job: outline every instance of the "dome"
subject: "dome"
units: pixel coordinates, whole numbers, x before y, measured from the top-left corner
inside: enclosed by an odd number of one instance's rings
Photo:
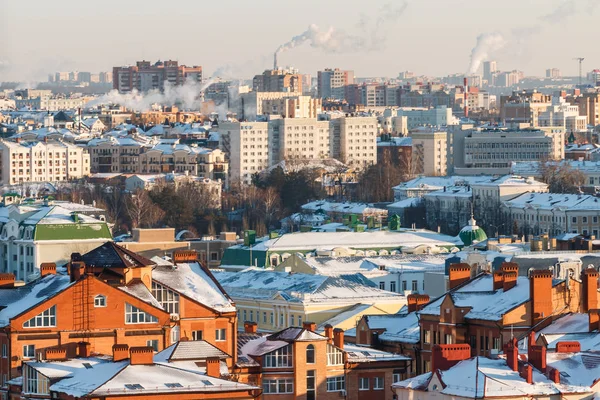
[[[476,222],[472,216],[468,225],[461,229],[459,234],[459,238],[461,239],[465,246],[469,246],[475,243],[487,240],[487,236],[483,229],[476,225]]]

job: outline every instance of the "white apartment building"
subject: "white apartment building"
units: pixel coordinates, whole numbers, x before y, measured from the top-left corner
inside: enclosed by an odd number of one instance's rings
[[[423,126],[431,126],[438,127],[457,124],[459,122],[452,116],[452,109],[445,106],[438,106],[434,108],[414,108],[402,107],[392,111],[392,117],[407,117],[407,125],[408,131]]]
[[[250,184],[253,174],[261,171],[269,166],[269,122],[223,122],[219,124],[220,140],[220,149],[229,154],[229,173],[230,183],[239,182]]]
[[[538,118],[538,127],[562,127],[568,132],[583,132],[587,130],[587,116],[580,114],[578,105],[572,105],[568,103],[562,98],[558,97],[559,98],[553,98],[552,106],[549,106],[546,110],[539,113]]]
[[[341,70],[336,68],[334,69],[326,69],[323,71],[318,71],[317,85],[318,91],[318,97],[322,99],[327,98],[341,100],[345,99],[345,87],[350,84],[354,84],[354,72],[350,70]]]
[[[342,117],[330,120],[330,144],[332,156],[348,166],[359,169],[377,163],[377,135],[378,125],[376,117]]]
[[[314,118],[284,118],[271,120],[268,125],[269,133],[269,166],[274,165],[284,160],[297,159],[323,159],[331,157],[331,151],[329,121],[319,121]]]
[[[81,178],[90,174],[90,157],[86,150],[72,144],[60,141],[44,142],[29,142],[0,140],[0,184],[11,185],[27,182],[55,182]]]
[[[503,210],[506,216],[506,220],[516,225],[523,234],[540,234],[547,233],[553,236],[565,233],[572,233],[598,236],[600,229],[600,202],[598,198],[590,195],[547,193],[527,193],[503,203]]]
[[[423,174],[433,176],[445,176],[447,173],[447,143],[448,133],[444,131],[439,131],[429,128],[419,128],[411,133],[412,139],[412,155],[413,171],[417,174]]]

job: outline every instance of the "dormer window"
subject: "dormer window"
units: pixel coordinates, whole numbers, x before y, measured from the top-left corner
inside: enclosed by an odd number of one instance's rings
[[[94,299],[94,307],[106,307],[106,297],[102,295],[97,295]]]

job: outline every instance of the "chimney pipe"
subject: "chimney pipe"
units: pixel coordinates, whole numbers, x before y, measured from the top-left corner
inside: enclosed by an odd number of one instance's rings
[[[274,70],[278,70],[278,63],[277,56],[277,52],[275,52],[274,55]]]
[[[464,112],[465,118],[468,118],[468,107],[467,103],[468,97],[468,78],[466,77],[464,77]]]
[[[327,340],[331,343],[333,340],[333,335],[334,337],[333,330],[333,326],[329,324],[326,324],[324,328],[324,335],[329,339]]]
[[[344,332],[342,329],[336,328],[333,333],[334,335],[333,341],[335,346],[341,349],[345,348],[344,347]]]
[[[220,361],[218,357],[208,357],[206,360],[206,375],[207,375],[211,377],[219,378],[221,377],[220,368]]]

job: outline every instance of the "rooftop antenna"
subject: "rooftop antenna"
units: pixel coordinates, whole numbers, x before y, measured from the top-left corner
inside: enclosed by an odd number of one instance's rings
[[[581,57],[577,57],[573,59],[576,60],[579,62],[579,86],[581,89],[582,83],[582,64],[585,59],[586,58]]]

